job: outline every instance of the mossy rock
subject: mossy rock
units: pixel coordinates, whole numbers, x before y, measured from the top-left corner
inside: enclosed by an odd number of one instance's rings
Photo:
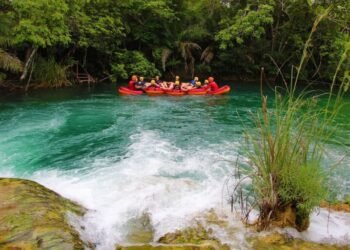
[[[181,230],[177,230],[172,233],[168,233],[161,237],[158,241],[158,243],[172,245],[186,245],[190,244],[200,246],[210,246],[215,248],[213,249],[220,249],[225,250],[230,248],[226,245],[223,245],[218,239],[212,236],[212,230],[207,230],[198,222],[197,225],[193,227],[189,227]]]
[[[29,180],[0,178],[0,249],[69,249],[84,249],[84,243],[79,237],[78,233],[68,222],[67,214],[70,213],[77,216],[82,216],[87,211],[77,204],[66,199],[41,185]]]
[[[176,230],[176,231],[172,233],[168,233],[160,238],[158,242],[160,243],[167,244],[181,244],[185,243],[190,244],[199,244],[203,241],[212,239],[209,235],[207,231],[205,229],[201,224],[197,224],[197,226],[195,227],[189,227],[182,230]]]
[[[341,250],[350,249],[350,246],[341,246],[322,244],[311,242],[304,241],[299,239],[295,239],[288,235],[276,233],[274,233],[264,236],[259,236],[249,239],[252,249],[261,250],[296,250],[294,249],[303,250]]]

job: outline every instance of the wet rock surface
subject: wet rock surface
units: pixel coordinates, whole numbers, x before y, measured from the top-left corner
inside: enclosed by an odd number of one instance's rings
[[[125,237],[127,241],[128,242],[132,244],[137,244],[148,243],[153,241],[154,233],[154,229],[152,226],[150,216],[148,213],[143,213],[143,214],[130,220],[127,224],[128,224],[128,226],[124,228],[126,235]]]
[[[116,250],[146,250],[150,249],[169,250],[222,250],[226,250],[230,249],[230,247],[221,243],[218,239],[212,236],[212,231],[204,228],[201,224],[197,222],[195,226],[186,228],[169,233],[166,234],[161,237],[155,242],[150,242],[146,244],[136,244],[120,245],[116,246]],[[146,226],[146,230],[142,231],[136,230],[139,232],[133,235],[132,239],[144,239],[144,235],[150,232],[149,226]],[[147,221],[144,217],[142,221]],[[140,237],[136,237],[139,233]],[[135,227],[138,229],[140,227]]]
[[[84,243],[80,238],[78,232],[70,225],[68,216],[81,216],[87,211],[82,207],[64,198],[43,186],[32,181],[17,179],[0,178],[0,249],[74,249],[84,249]]]
[[[342,212],[350,213],[350,201],[342,202],[332,203],[334,204],[330,203],[323,201],[325,202],[321,202],[320,207],[331,210],[335,211]]]

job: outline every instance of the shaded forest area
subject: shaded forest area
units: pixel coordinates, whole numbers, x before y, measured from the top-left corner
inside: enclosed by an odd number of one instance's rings
[[[264,66],[267,76],[274,81],[280,81],[282,73],[286,78],[303,55],[303,45],[308,38],[314,22],[318,15],[326,10],[330,13],[318,27],[312,38],[312,44],[306,52],[306,65],[302,72],[300,79],[317,82],[327,82],[331,81],[343,51],[350,46],[350,0],[327,1],[305,0],[137,0],[0,0],[0,84],[4,86],[13,85],[28,89],[30,84],[41,87],[60,87],[74,84],[76,70],[88,72],[99,80],[122,81],[135,74],[151,77],[158,74],[169,78],[179,74],[188,79],[196,74],[201,76],[214,75],[221,78],[256,79],[259,75],[260,68]],[[350,61],[348,57],[338,75],[350,80],[349,69]]]

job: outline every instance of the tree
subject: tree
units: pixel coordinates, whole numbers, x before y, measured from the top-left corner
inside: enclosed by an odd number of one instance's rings
[[[216,36],[216,40],[220,43],[220,48],[225,49],[228,47],[232,47],[236,44],[241,44],[250,39],[259,39],[265,34],[266,30],[266,26],[271,24],[273,20],[274,1],[270,0],[255,2],[257,1],[248,1],[247,5],[243,8],[240,8],[237,12],[234,8],[232,12],[236,12],[233,18],[231,18],[228,16],[221,21],[223,29],[218,32]]]
[[[35,54],[39,48],[44,48],[60,44],[67,45],[71,39],[65,17],[68,11],[68,7],[64,0],[38,0],[34,1],[28,0],[13,0],[11,3],[13,10],[13,17],[16,21],[13,30],[13,34],[11,37],[11,43],[16,46],[27,50],[25,66],[20,79],[23,80],[27,77],[28,70],[32,63]]]
[[[192,76],[196,73],[208,73],[225,76],[256,78],[261,67],[265,67],[265,72],[277,82],[284,77],[290,77],[290,68],[298,63],[298,58],[304,53],[302,49],[316,16],[326,8],[331,7],[330,14],[323,22],[314,35],[313,44],[308,49],[306,59],[309,63],[305,65],[300,80],[330,81],[342,50],[349,43],[350,24],[350,2],[346,0],[327,1],[283,0],[240,1],[222,0],[89,0],[2,0],[0,4],[0,47],[5,60],[18,58],[25,63],[20,79],[26,79],[33,68],[33,62],[40,57],[48,61],[55,60],[58,65],[69,65],[77,63],[97,77],[115,74],[120,77],[130,73],[129,63],[143,72],[156,72],[144,67],[146,62],[158,70],[163,69],[164,74],[184,72]],[[349,62],[341,67],[340,72],[346,72]],[[131,57],[141,62],[132,62],[126,56]]]

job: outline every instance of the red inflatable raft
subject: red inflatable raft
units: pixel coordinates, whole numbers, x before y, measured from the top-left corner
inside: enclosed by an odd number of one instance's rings
[[[165,93],[162,89],[155,87],[150,87],[145,90],[145,91],[147,95],[152,96],[156,96],[163,95]]]
[[[209,91],[208,94],[215,95],[220,95],[225,94],[229,92],[230,92],[230,86],[226,85],[222,87],[215,91]]]
[[[193,89],[188,91],[188,95],[205,95],[207,94],[207,90],[202,88],[198,89]]]
[[[184,92],[180,90],[170,90],[172,91],[167,91],[166,94],[172,96],[181,96],[185,95],[185,92]]]
[[[132,90],[126,87],[120,87],[118,90],[118,92],[122,95],[142,95],[143,93],[143,91],[140,91]]]

